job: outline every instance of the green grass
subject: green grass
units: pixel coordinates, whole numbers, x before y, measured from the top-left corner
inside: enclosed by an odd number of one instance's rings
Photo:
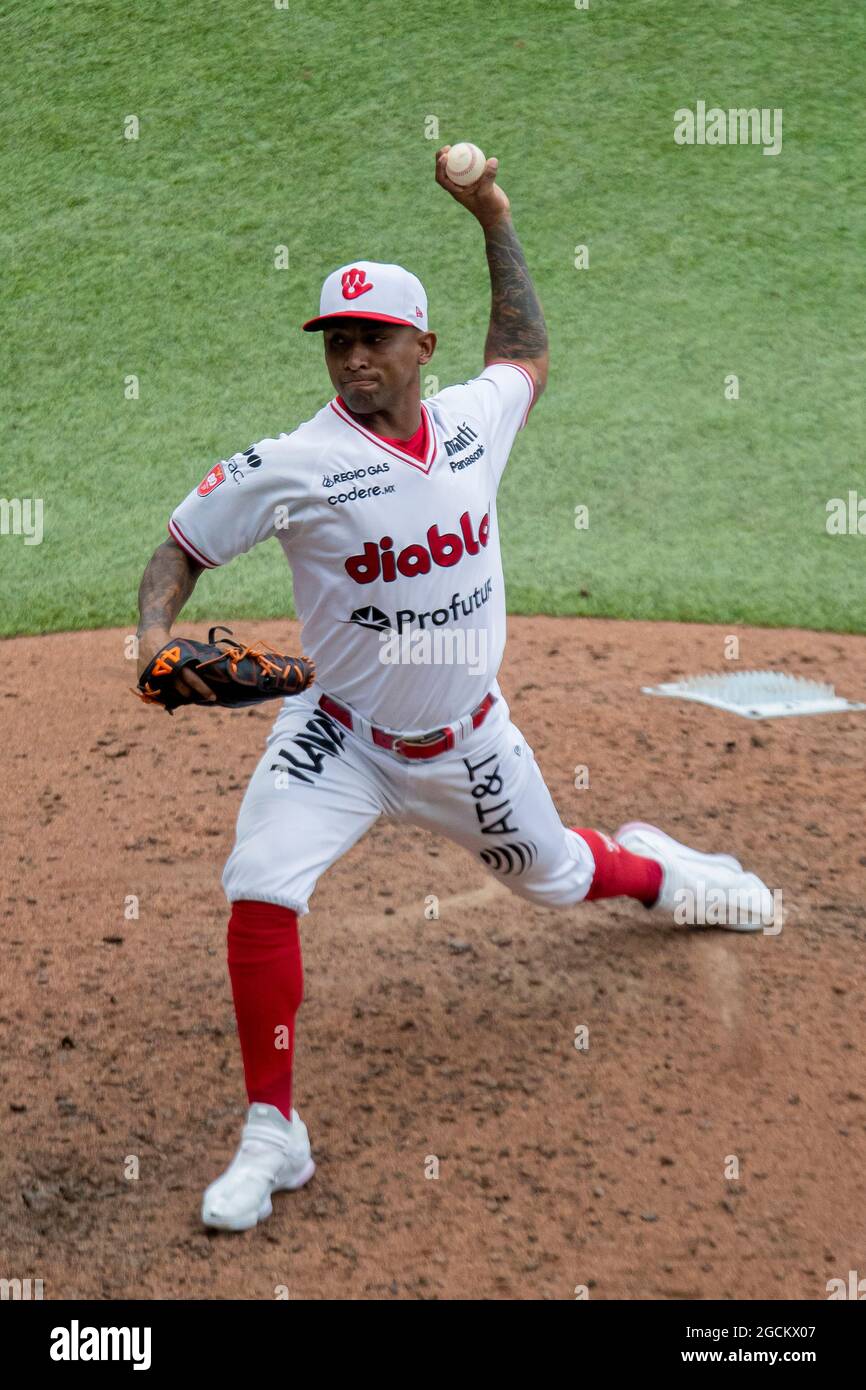
[[[863,538],[826,535],[825,504],[863,479],[863,70],[866,13],[846,0],[768,0],[684,6],[680,0],[595,0],[581,13],[567,0],[404,0],[359,6],[355,0],[292,0],[284,12],[263,0],[82,0],[76,5],[29,0],[0,20],[3,54],[2,250],[4,446],[0,460],[0,496],[44,498],[44,543],[0,535],[0,633],[133,624],[138,579],[174,505],[216,459],[311,416],[331,394],[318,339],[298,332],[329,269],[355,257],[402,261],[425,280],[440,344],[435,363],[443,385],[479,369],[489,295],[478,227],[431,180],[435,145],[468,137],[495,154],[549,319],[553,357],[549,391],[515,448],[499,499],[510,609],[863,630]],[[200,580],[190,615],[277,616],[287,611],[291,581],[274,542]],[[706,104],[784,108],[784,148],[776,159],[754,147],[680,148],[672,140],[674,109]],[[740,401],[723,399],[725,374],[740,376]],[[573,269],[574,245],[589,244],[590,270]],[[290,270],[273,269],[274,246],[290,246]],[[124,117],[140,117],[140,140],[122,139]],[[124,400],[124,377],[139,375],[140,400]],[[574,529],[574,506],[589,506],[589,530]],[[424,139],[426,116],[439,117],[440,140]]]

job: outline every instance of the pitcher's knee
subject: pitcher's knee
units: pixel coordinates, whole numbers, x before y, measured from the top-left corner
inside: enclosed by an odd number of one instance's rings
[[[233,903],[244,899],[272,903],[293,910],[300,916],[308,913],[308,901],[316,882],[297,865],[280,857],[266,858],[253,842],[235,846],[226,863],[222,877],[222,885],[227,899]]]
[[[585,899],[592,880],[592,873],[570,862],[563,871],[544,874],[533,872],[522,874],[492,869],[494,876],[514,894],[533,904],[549,908],[567,908]]]
[[[543,857],[539,856],[538,848],[533,841],[515,842],[493,846],[481,851],[481,858],[493,875],[517,895],[534,904],[551,908],[567,908],[585,899],[591,885],[594,871],[594,862],[586,843],[563,826],[561,840]]]

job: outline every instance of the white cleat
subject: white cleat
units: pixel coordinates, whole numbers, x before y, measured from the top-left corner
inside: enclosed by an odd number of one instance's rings
[[[703,853],[677,841],[655,826],[642,822],[630,822],[620,827],[613,838],[627,850],[659,862],[663,872],[662,888],[654,908],[670,913],[678,924],[716,926],[738,931],[756,931],[782,928],[773,894],[755,874],[744,871],[739,861],[729,855]]]
[[[202,1205],[202,1220],[206,1226],[221,1230],[236,1231],[248,1230],[272,1214],[271,1196],[274,1192],[296,1190],[309,1181],[315,1170],[306,1126],[293,1109],[291,1123],[271,1104],[255,1103],[250,1106],[237,1153],[228,1168],[205,1192]]]

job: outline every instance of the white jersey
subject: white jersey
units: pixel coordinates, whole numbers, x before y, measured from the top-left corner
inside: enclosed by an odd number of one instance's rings
[[[524,423],[533,397],[532,377],[516,364],[502,363],[487,367],[477,379],[447,388],[423,403],[428,445],[423,461],[369,431],[335,399],[291,433],[266,439],[216,466],[173,512],[169,533],[201,566],[215,568],[270,537],[279,539],[291,568],[304,652],[316,661],[318,687],[377,725],[396,732],[429,731],[467,715],[495,683],[505,644],[506,610],[495,496],[514,438]]]

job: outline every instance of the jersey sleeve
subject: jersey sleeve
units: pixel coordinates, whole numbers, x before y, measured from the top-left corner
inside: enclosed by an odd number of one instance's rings
[[[440,393],[442,401],[458,411],[464,410],[474,415],[482,424],[486,440],[492,474],[497,486],[502,477],[516,435],[524,426],[535,395],[535,384],[527,369],[515,363],[503,362],[490,365],[477,377],[460,385],[451,387]]]
[[[489,434],[506,448],[510,447],[516,435],[524,426],[535,395],[535,384],[527,369],[516,363],[502,362],[489,365],[472,384],[476,388],[480,407],[484,412]]]
[[[264,439],[243,452],[214,464],[202,480],[173,511],[168,524],[169,534],[195,561],[206,568],[217,568],[291,524],[292,504],[298,501],[303,489],[298,469],[294,464],[289,435],[275,439]]]

